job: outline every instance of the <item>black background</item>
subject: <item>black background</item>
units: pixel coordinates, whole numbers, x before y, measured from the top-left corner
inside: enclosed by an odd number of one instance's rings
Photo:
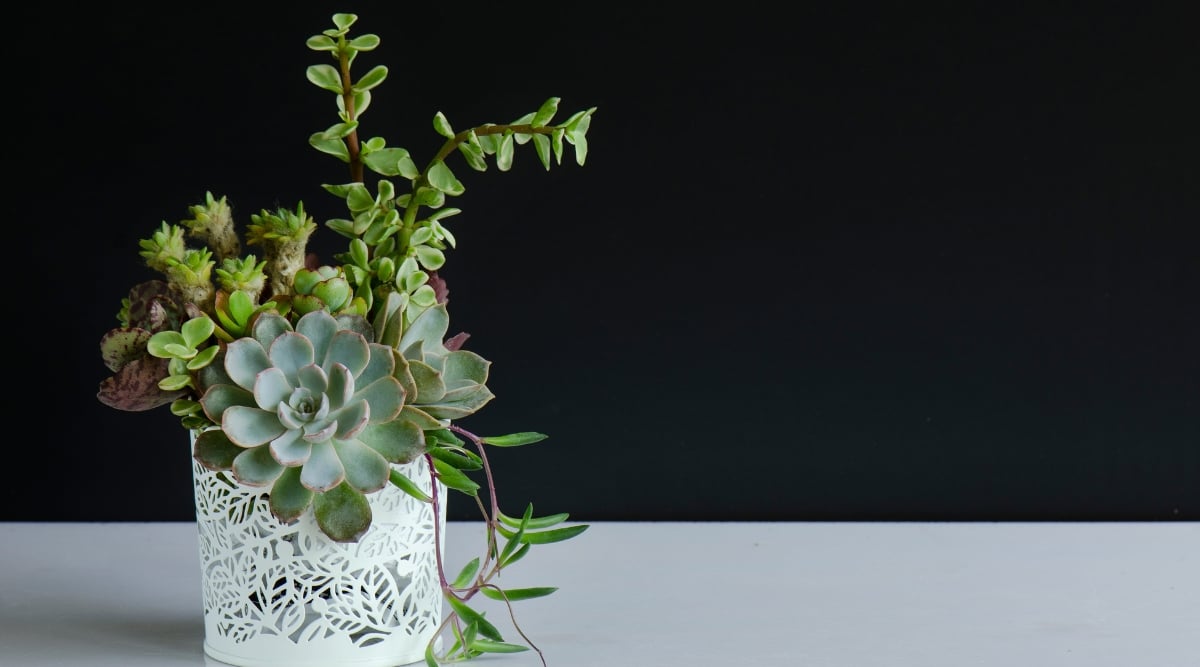
[[[1194,520],[1200,517],[1200,220],[1196,90],[1200,53],[1185,15],[1144,4],[968,8],[964,4],[763,8],[748,4],[617,9],[600,4],[477,8],[358,1],[352,5],[221,3],[155,9],[42,7],[15,23],[6,97],[10,138],[9,315],[16,336],[1,515],[8,520],[188,520],[193,517],[187,436],[167,410],[136,414],[112,411],[94,398],[105,370],[97,346],[132,283],[152,277],[137,257],[137,242],[211,192],[229,197],[236,218],[302,201],[319,221],[342,215],[342,203],[319,185],[348,180],[341,163],[308,147],[307,136],[336,122],[333,96],[307,83],[304,69],[325,59],[303,45],[340,10],[360,14],[352,34],[376,33],[383,45],[360,56],[357,72],[384,63],[391,71],[362,120],[362,133],[409,149],[421,164],[441,145],[430,121],[441,110],[456,128],[514,119],[558,95],[561,115],[596,105],[587,164],[542,169],[530,145],[520,147],[512,171],[478,173],[450,162],[467,188],[449,225],[460,241],[442,273],[449,283],[453,330],[472,333],[468,347],[492,360],[493,403],[460,424],[483,435],[533,429],[550,435],[544,443],[493,453],[502,507],[594,520]],[[321,227],[312,248],[325,253],[341,250],[341,238]],[[455,519],[477,516],[464,497],[450,504]]]

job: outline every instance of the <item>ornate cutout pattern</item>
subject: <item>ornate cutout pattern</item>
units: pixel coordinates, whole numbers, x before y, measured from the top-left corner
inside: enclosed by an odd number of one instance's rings
[[[321,533],[311,512],[292,524],[282,524],[270,512],[265,489],[239,485],[228,473],[211,471],[193,462],[207,654],[226,663],[256,667],[268,665],[352,665],[385,667],[418,661],[442,618],[442,601],[438,578],[432,508],[392,486],[368,495],[374,517],[369,531],[356,543],[336,543]],[[424,459],[395,467],[430,493],[431,483]],[[445,487],[440,488],[441,523],[445,526]]]

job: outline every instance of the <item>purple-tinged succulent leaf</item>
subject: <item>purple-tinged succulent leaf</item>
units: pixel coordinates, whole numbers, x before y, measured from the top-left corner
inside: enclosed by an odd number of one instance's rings
[[[169,360],[147,356],[129,362],[113,375],[101,382],[96,396],[103,404],[121,410],[135,412],[150,410],[169,403],[185,395],[185,391],[169,391],[159,388],[158,383],[170,374],[168,368]]]
[[[456,351],[461,350],[466,342],[470,338],[470,334],[466,332],[461,332],[449,338],[443,343],[447,350],[452,351]]]
[[[271,366],[271,362],[264,348],[257,340],[249,338],[241,338],[227,345],[224,362],[226,372],[235,384],[247,390],[252,390],[258,374]]]
[[[153,333],[145,329],[130,327],[112,329],[103,336],[100,343],[102,358],[105,364],[111,371],[116,372],[130,362],[145,356],[147,343]]]
[[[448,302],[448,294],[449,292],[446,281],[435,271],[428,271],[429,280],[427,284],[433,287],[435,293],[436,303],[443,304]]]
[[[195,460],[209,470],[222,471],[231,469],[235,458],[246,450],[231,442],[223,432],[217,429],[210,429],[201,432],[196,438],[193,453]]]
[[[225,410],[229,407],[235,405],[251,407],[256,405],[252,392],[232,384],[214,384],[202,396],[200,401],[206,416],[215,423],[220,424]]]
[[[244,450],[235,459],[231,469],[238,481],[246,485],[260,487],[272,484],[286,468],[280,464],[272,457],[268,447],[256,447]]]
[[[359,441],[378,452],[390,463],[406,463],[412,461],[425,452],[426,443],[423,431],[415,422],[395,420],[390,422],[367,426],[358,436]]]

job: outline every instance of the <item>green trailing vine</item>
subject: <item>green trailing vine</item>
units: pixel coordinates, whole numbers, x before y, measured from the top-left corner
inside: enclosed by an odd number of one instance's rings
[[[494,653],[540,651],[516,622],[515,603],[553,594],[554,587],[504,588],[497,583],[503,570],[526,557],[533,546],[569,540],[587,530],[587,524],[567,524],[567,513],[535,516],[529,503],[519,515],[502,512],[488,455],[489,449],[531,445],[547,438],[538,431],[479,437],[456,422],[478,411],[494,397],[485,386],[491,363],[465,348],[467,333],[448,337],[447,286],[437,273],[457,242],[446,221],[462,211],[445,204],[466,190],[448,162],[457,154],[471,171],[510,170],[517,147],[530,143],[544,168],[561,165],[569,148],[581,167],[587,158],[587,134],[595,108],[579,111],[556,123],[560,98],[550,97],[536,109],[508,123],[488,123],[458,130],[438,111],[432,127],[445,141],[431,159],[419,167],[410,152],[376,136],[363,139],[361,119],[390,70],[381,64],[356,77],[352,67],[359,55],[379,47],[379,36],[349,34],[357,15],[333,14],[333,27],[309,38],[305,44],[333,61],[307,67],[307,80],[336,96],[339,121],[309,137],[310,146],[345,163],[350,180],[321,187],[344,201],[347,214],[324,223],[348,242],[333,264],[319,264],[306,248],[318,226],[303,204],[254,213],[242,239],[235,230],[231,205],[210,193],[177,224],[165,223],[140,244],[142,260],[164,278],[134,285],[117,315],[120,325],[101,338],[102,357],[113,374],[101,383],[98,399],[120,410],[141,411],[166,405],[196,437],[195,459],[210,470],[228,471],[242,484],[269,487],[271,513],[286,522],[312,510],[322,531],[335,541],[355,542],[372,524],[366,496],[390,483],[440,513],[439,485],[473,499],[487,528],[484,549],[450,578],[442,549],[441,525],[435,521],[439,583],[449,610],[426,648],[425,661],[431,667]],[[290,388],[297,367],[313,363],[314,352],[339,362],[329,383]],[[480,598],[502,603],[521,641],[509,641],[481,607]],[[428,463],[432,495],[391,465],[420,459]],[[339,412],[336,419],[315,408],[323,400]]]

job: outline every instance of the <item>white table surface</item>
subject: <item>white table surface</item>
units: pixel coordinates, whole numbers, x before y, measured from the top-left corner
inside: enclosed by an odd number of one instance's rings
[[[601,522],[571,541],[536,547],[502,576],[508,586],[559,586],[550,597],[517,603],[518,623],[543,652],[549,667],[753,666],[824,667],[1200,667],[1200,523],[637,523]],[[202,652],[203,629],[196,533],[193,523],[15,523],[0,523],[0,667],[222,667]],[[449,525],[447,547],[453,570],[479,553],[482,527],[467,521]],[[481,667],[531,667],[542,664],[532,652],[482,657],[466,664]],[[496,624],[512,640],[512,626]],[[499,608],[488,617],[505,618]]]

